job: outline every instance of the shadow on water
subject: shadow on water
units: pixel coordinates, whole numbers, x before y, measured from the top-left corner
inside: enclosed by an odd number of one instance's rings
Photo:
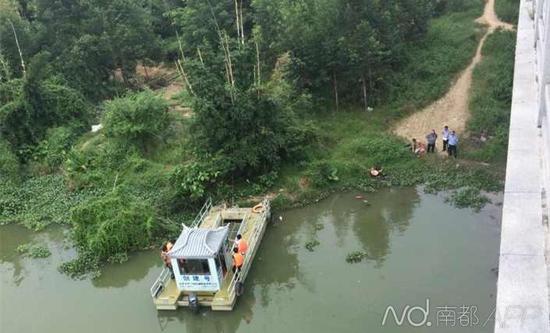
[[[254,313],[253,309],[256,304],[256,299],[252,293],[245,293],[239,300],[232,312],[213,312],[203,307],[198,314],[194,314],[184,309],[175,312],[171,311],[158,311],[157,316],[158,326],[162,332],[167,331],[173,331],[173,327],[185,327],[184,332],[191,332],[195,333],[206,332],[231,333],[238,331],[242,324],[248,324],[252,322]]]
[[[109,264],[103,269],[100,277],[92,280],[93,286],[100,288],[122,288],[127,286],[130,282],[142,280],[149,272],[153,267],[157,267],[160,272],[162,265],[158,259],[159,255],[156,251],[142,251],[129,256],[128,261],[121,264]]]
[[[66,236],[66,231],[63,227],[53,226],[46,229],[40,232],[35,232],[15,224],[10,225],[2,226],[2,232],[0,232],[0,271],[3,276],[5,271],[12,271],[12,276],[11,280],[17,287],[21,284],[28,272],[25,266],[26,261],[32,260],[39,265],[48,265],[52,261],[50,258],[36,259],[27,258],[23,255],[17,252],[18,246],[31,243],[33,244],[47,247],[53,253],[64,252],[67,244],[65,240]]]
[[[353,219],[353,225],[352,229],[367,255],[367,258],[376,261],[376,267],[380,268],[390,251],[390,243],[391,233],[396,231],[400,233],[405,232],[412,218],[414,210],[420,201],[419,195],[416,189],[412,188],[406,188],[398,190],[390,190],[381,191],[375,196],[369,197],[369,204],[367,208],[358,210]]]

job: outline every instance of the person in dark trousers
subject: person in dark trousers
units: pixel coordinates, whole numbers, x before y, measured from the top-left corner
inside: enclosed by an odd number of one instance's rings
[[[449,134],[448,141],[448,145],[447,149],[449,157],[450,156],[455,156],[453,157],[457,158],[457,148],[459,140],[454,130]]]
[[[443,146],[442,151],[446,151],[447,150],[448,142],[448,137],[450,133],[449,132],[448,126],[446,125],[443,130],[442,133],[442,138]]]
[[[432,129],[432,131],[426,136],[427,144],[427,152],[430,153],[430,152],[434,153],[435,151],[435,147],[437,136],[437,135],[434,129]]]

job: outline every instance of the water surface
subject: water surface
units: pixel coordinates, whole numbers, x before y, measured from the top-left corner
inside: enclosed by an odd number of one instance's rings
[[[368,203],[354,197],[359,193],[337,194],[312,206],[282,213],[282,222],[271,224],[268,228],[245,287],[245,294],[239,299],[234,312],[222,313],[204,310],[196,316],[183,309],[173,312],[157,312],[150,299],[149,288],[162,267],[156,252],[143,252],[133,255],[127,263],[107,267],[99,279],[75,281],[57,272],[60,263],[74,256],[63,229],[55,227],[37,235],[15,225],[0,227],[0,332],[86,333],[91,332],[282,332],[493,332],[492,320],[483,327],[495,305],[496,277],[494,270],[498,262],[500,206],[490,205],[479,213],[450,207],[441,196],[429,195],[412,188],[383,190],[377,193],[364,195]],[[414,328],[406,322],[398,329],[392,315],[385,326],[380,325],[387,306],[393,305],[399,317],[404,306],[426,305],[427,298],[430,303],[429,319],[431,327]],[[45,259],[24,259],[15,252],[16,246],[33,241],[48,246],[53,255]],[[368,254],[368,260],[355,264],[345,262],[346,255],[354,250]],[[462,312],[462,328],[459,319],[461,306],[467,306],[471,315],[467,324]],[[305,243],[316,239],[320,244],[311,252],[304,247]],[[411,317],[417,322],[421,321],[421,313],[417,310]]]

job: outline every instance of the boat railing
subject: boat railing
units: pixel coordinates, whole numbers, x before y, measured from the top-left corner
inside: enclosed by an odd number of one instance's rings
[[[152,286],[150,290],[152,298],[157,298],[164,288],[169,280],[171,276],[171,271],[168,267],[164,267],[158,278],[156,280]]]
[[[193,222],[190,226],[191,228],[196,227],[203,221],[212,207],[212,199],[208,198],[197,215],[196,216]]]
[[[247,222],[250,215],[250,211],[248,211],[241,222],[241,223],[238,229],[237,234],[238,235],[243,233],[243,230],[246,230],[245,226]]]
[[[248,260],[246,256],[245,257],[244,263],[240,272],[234,274],[232,279],[228,287],[229,299],[234,299],[236,291],[235,288],[236,284],[241,281],[241,276],[246,276],[251,266],[251,260]],[[249,244],[255,244],[258,240],[260,236],[262,228],[261,229],[261,224],[255,224],[253,233],[249,240]],[[270,203],[268,199],[264,199],[262,203],[264,210],[260,216],[259,220],[263,220],[268,218],[270,213]]]

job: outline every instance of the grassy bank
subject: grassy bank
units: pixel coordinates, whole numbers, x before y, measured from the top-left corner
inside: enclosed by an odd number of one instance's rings
[[[495,0],[495,11],[498,17],[503,21],[517,25],[518,19],[520,0]]]
[[[432,20],[426,37],[422,42],[410,45],[405,53],[408,59],[407,65],[394,75],[388,88],[389,94],[384,113],[390,112],[395,118],[420,109],[442,96],[447,92],[456,76],[467,66],[475,53],[478,42],[484,32],[484,28],[472,22],[482,14],[482,1],[471,1],[465,11],[446,15]]]
[[[495,162],[499,164],[504,164],[506,159],[510,111],[511,105],[515,51],[516,33],[511,31],[498,31],[488,37],[482,51],[482,61],[475,69],[473,75],[472,92],[470,104],[471,117],[467,125],[470,138],[466,141],[465,154],[466,158],[486,162]]]

